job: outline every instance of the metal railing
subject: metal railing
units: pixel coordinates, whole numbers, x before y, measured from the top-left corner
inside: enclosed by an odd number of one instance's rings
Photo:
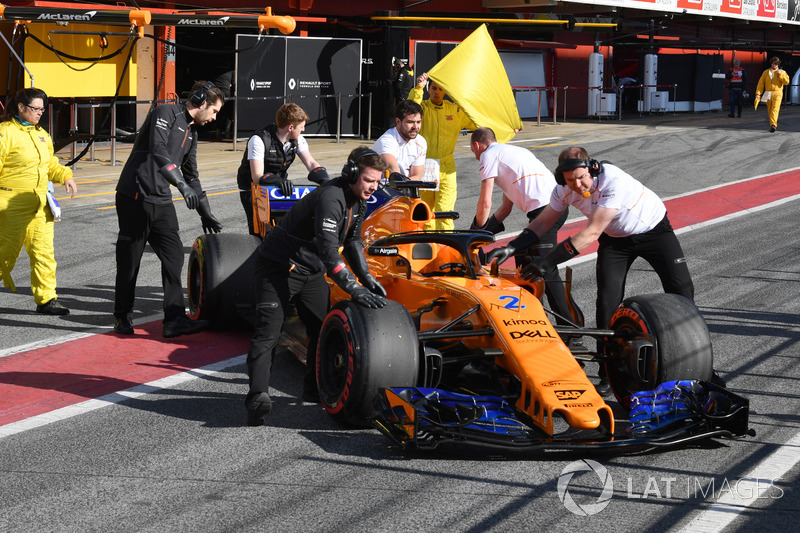
[[[90,137],[94,138],[97,126],[97,110],[110,108],[111,115],[109,120],[110,162],[113,167],[117,165],[116,153],[117,149],[117,119],[121,106],[147,105],[148,106],[178,102],[182,100],[176,96],[166,100],[149,100],[117,101],[111,108],[111,103],[95,102],[72,102],[68,104],[69,114],[69,129],[68,134],[72,136],[79,131],[79,118],[81,110],[89,109],[89,117],[88,132]],[[372,121],[372,94],[348,94],[336,93],[338,94],[309,96],[286,95],[273,97],[227,97],[225,102],[281,100],[285,103],[294,101],[303,107],[298,103],[304,99],[336,98],[336,131],[329,135],[335,137],[337,143],[341,142],[342,132],[342,98],[357,98],[360,111],[357,130],[353,135],[362,137],[362,122],[360,118],[364,112],[363,106],[366,99],[367,110],[366,132],[371,131]],[[51,100],[48,104],[48,128],[52,135],[54,131],[54,104]],[[238,150],[238,122],[233,116],[233,138],[232,143],[234,152]],[[70,159],[75,159],[79,152],[79,144],[83,140],[76,140],[70,144]],[[94,143],[89,148],[87,161],[95,161]],[[321,117],[322,121],[328,117]]]
[[[545,102],[548,107],[548,112],[552,109],[553,126],[557,123],[558,107],[558,92],[562,90],[562,123],[567,121],[568,94],[572,91],[587,92],[591,90],[597,90],[601,93],[616,93],[616,108],[614,113],[619,121],[622,117],[623,95],[625,90],[638,89],[638,99],[643,105],[637,107],[640,117],[647,111],[643,111],[646,88],[668,88],[671,92],[672,113],[676,113],[676,98],[677,84],[661,84],[655,85],[639,84],[637,85],[613,86],[513,86],[512,90],[516,99],[517,93],[534,92],[545,92]],[[537,126],[541,125],[542,105],[542,98],[540,94],[538,100],[536,120]],[[547,97],[551,91],[553,95],[551,107]],[[611,116],[598,114],[590,116],[602,117],[603,116]]]
[[[537,126],[541,124],[541,111],[542,97],[541,92],[545,93],[545,101],[547,104],[547,92],[553,92],[553,125],[556,125],[557,115],[555,111],[557,109],[558,97],[558,91],[559,87],[549,86],[513,86],[512,90],[516,100],[517,93],[535,92],[539,93],[537,100]]]

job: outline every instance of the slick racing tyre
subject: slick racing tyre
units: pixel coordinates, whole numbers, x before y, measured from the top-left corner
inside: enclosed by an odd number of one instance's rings
[[[419,348],[416,328],[408,311],[399,303],[388,299],[384,308],[378,309],[368,308],[349,300],[336,304],[324,321],[319,337],[316,366],[316,375],[321,401],[328,413],[340,423],[356,426],[366,426],[369,418],[375,415],[374,401],[380,388],[412,386],[416,384],[419,367]]]
[[[713,354],[710,336],[706,323],[694,303],[685,297],[673,294],[652,294],[636,296],[625,299],[611,318],[608,329],[624,333],[622,337],[607,339],[604,344],[608,357],[605,363],[608,379],[616,397],[623,406],[629,407],[631,393],[653,390],[662,382],[674,380],[710,380],[713,372]]]
[[[187,287],[190,316],[196,320],[202,319],[209,320],[213,329],[243,329],[252,318],[248,312],[254,308],[254,278],[255,256],[260,240],[255,236],[243,234],[226,234],[207,234],[199,236],[194,243],[189,257]]]

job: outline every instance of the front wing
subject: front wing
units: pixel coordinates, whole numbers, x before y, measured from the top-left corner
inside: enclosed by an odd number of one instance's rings
[[[644,449],[680,445],[712,438],[731,438],[756,435],[748,426],[749,400],[705,381],[682,381],[663,384],[661,394],[643,393],[644,399],[631,409],[632,424],[625,437],[604,436],[599,433],[588,438],[548,436],[526,424],[518,416],[518,411],[503,398],[492,396],[475,396],[438,389],[417,387],[382,389],[376,399],[377,415],[372,421],[376,428],[404,449],[433,450],[444,444],[463,445],[509,451],[578,450],[597,449],[640,451]],[[707,400],[710,394],[715,400],[711,406]]]

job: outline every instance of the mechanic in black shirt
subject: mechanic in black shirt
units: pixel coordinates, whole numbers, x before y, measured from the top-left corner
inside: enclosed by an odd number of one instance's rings
[[[282,196],[289,197],[293,191],[293,185],[286,173],[297,155],[309,171],[308,179],[316,183],[321,183],[329,179],[326,169],[320,166],[311,154],[306,139],[302,136],[308,116],[301,107],[293,103],[288,103],[280,107],[276,114],[276,121],[250,137],[237,174],[237,182],[240,192],[240,199],[246,214],[249,234],[258,235],[253,219],[252,184],[279,186]]]
[[[396,110],[397,105],[404,100],[408,99],[410,91],[414,88],[415,84],[414,71],[404,60],[396,57],[393,70],[394,70],[395,76],[392,82],[394,101],[393,109]]]
[[[159,105],[148,115],[137,137],[129,157],[122,171],[116,190],[116,208],[119,225],[118,239],[116,244],[115,321],[114,331],[119,334],[129,335],[134,333],[131,317],[139,268],[145,245],[149,243],[161,262],[164,294],[163,336],[167,338],[196,333],[209,326],[207,321],[193,321],[186,315],[181,276],[184,259],[184,248],[178,232],[179,228],[170,185],[174,185],[181,193],[188,208],[200,213],[203,230],[207,233],[221,231],[222,225],[211,213],[207,197],[200,184],[196,159],[197,139],[197,127],[213,121],[224,101],[221,91],[211,82],[196,82],[186,103]]]
[[[351,152],[339,178],[330,180],[298,201],[265,238],[259,247],[255,266],[258,325],[252,338],[247,359],[249,392],[245,400],[248,425],[255,426],[262,425],[272,403],[268,393],[273,353],[281,332],[286,310],[291,302],[295,303],[309,338],[303,396],[304,401],[319,402],[315,373],[316,351],[320,329],[330,307],[329,289],[325,274],[357,302],[370,308],[382,308],[385,304],[386,291],[368,271],[361,238],[361,230],[369,198],[377,189],[387,165],[377,153],[367,147],[359,147]]]

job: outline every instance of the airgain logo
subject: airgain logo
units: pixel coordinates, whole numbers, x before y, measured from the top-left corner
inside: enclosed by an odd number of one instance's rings
[[[604,466],[590,459],[585,459],[570,463],[562,471],[557,484],[558,497],[567,509],[574,514],[581,516],[592,516],[602,511],[609,503],[614,491],[612,478]],[[585,494],[592,493],[597,483],[593,478],[597,477],[602,488],[599,497],[595,500],[586,502]],[[574,476],[581,472],[593,473],[594,476],[584,475]],[[576,501],[572,493],[583,496]]]

